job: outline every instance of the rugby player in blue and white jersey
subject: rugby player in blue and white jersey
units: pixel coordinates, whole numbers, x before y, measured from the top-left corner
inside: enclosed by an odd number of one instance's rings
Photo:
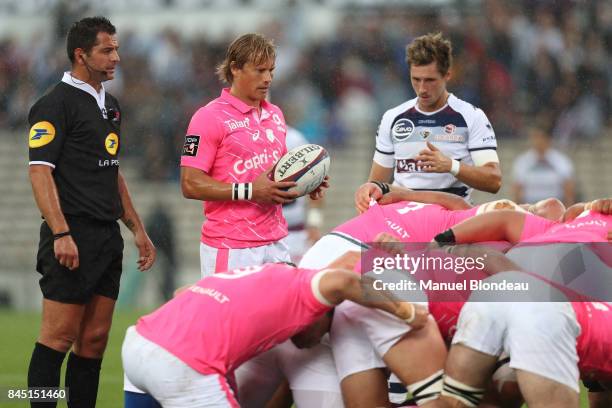
[[[417,97],[387,111],[383,116],[378,129],[375,152],[369,180],[386,183],[393,180],[394,184],[413,189],[434,190],[454,193],[468,200],[473,189],[495,193],[501,188],[501,174],[494,130],[482,110],[448,92],[446,86],[451,76],[452,50],[451,42],[438,33],[417,37],[406,49],[406,59],[410,67],[410,79]],[[359,188],[355,196],[356,207],[360,213],[367,209],[371,198],[379,199],[380,189],[372,183],[366,183]]]

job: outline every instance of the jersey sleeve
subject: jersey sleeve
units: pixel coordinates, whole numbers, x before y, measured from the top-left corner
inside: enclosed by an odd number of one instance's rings
[[[387,111],[383,116],[379,125],[376,137],[375,151],[373,161],[383,167],[388,168],[393,168],[395,164],[394,147],[391,137],[391,129],[393,118],[391,114]]]
[[[28,140],[29,150],[29,164],[41,164],[50,166],[54,168],[56,163],[59,158],[66,136],[67,128],[67,119],[65,104],[47,95],[37,102],[30,110],[28,120],[30,127]]]
[[[525,219],[523,229],[521,233],[520,240],[521,242],[529,239],[537,235],[541,234],[545,232],[553,226],[557,224],[557,222],[541,217],[531,214],[525,214]]]
[[[199,109],[193,116],[188,127],[183,148],[180,166],[197,168],[205,172],[209,172],[215,161],[217,154],[217,150],[223,139],[224,131],[222,126],[212,112],[205,107]]]
[[[330,270],[315,270],[298,268],[296,271],[300,276],[299,285],[299,292],[297,296],[305,307],[308,310],[315,313],[321,313],[328,310],[334,306],[325,299],[320,290],[320,284],[321,278]]]
[[[477,108],[474,114],[474,118],[469,128],[468,150],[471,153],[475,151],[486,150],[496,150],[497,146],[495,133],[488,119],[483,111]]]

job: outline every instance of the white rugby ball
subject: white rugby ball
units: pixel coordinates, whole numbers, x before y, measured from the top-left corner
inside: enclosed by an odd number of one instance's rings
[[[308,194],[315,190],[323,181],[329,172],[330,166],[330,158],[326,149],[319,145],[313,144],[306,144],[295,148],[289,151],[279,159],[274,168],[273,177],[274,181],[292,181],[298,184],[287,191],[296,191],[301,196]]]

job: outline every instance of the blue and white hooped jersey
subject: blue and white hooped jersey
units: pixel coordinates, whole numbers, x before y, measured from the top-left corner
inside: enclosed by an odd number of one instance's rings
[[[394,169],[394,183],[408,188],[434,190],[448,190],[468,199],[473,188],[467,186],[450,173],[425,173],[414,159],[420,151],[427,148],[426,141],[432,143],[447,156],[469,165],[475,165],[470,153],[481,150],[496,150],[497,146],[494,130],[483,111],[449,93],[447,104],[436,112],[421,112],[417,106],[417,97],[387,111],[383,116],[377,134],[374,161],[381,166]]]

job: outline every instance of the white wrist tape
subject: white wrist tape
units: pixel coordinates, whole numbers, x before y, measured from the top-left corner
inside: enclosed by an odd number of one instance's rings
[[[410,312],[409,317],[405,318],[404,317],[404,321],[408,324],[410,324],[415,320],[416,314],[416,306],[413,304],[409,302],[402,302],[401,308],[403,312],[406,308],[410,308]]]
[[[454,176],[456,176],[459,174],[460,168],[460,162],[455,159],[452,159],[451,168],[449,172]]]
[[[232,183],[232,200],[251,200],[253,193],[253,187],[252,183]]]

